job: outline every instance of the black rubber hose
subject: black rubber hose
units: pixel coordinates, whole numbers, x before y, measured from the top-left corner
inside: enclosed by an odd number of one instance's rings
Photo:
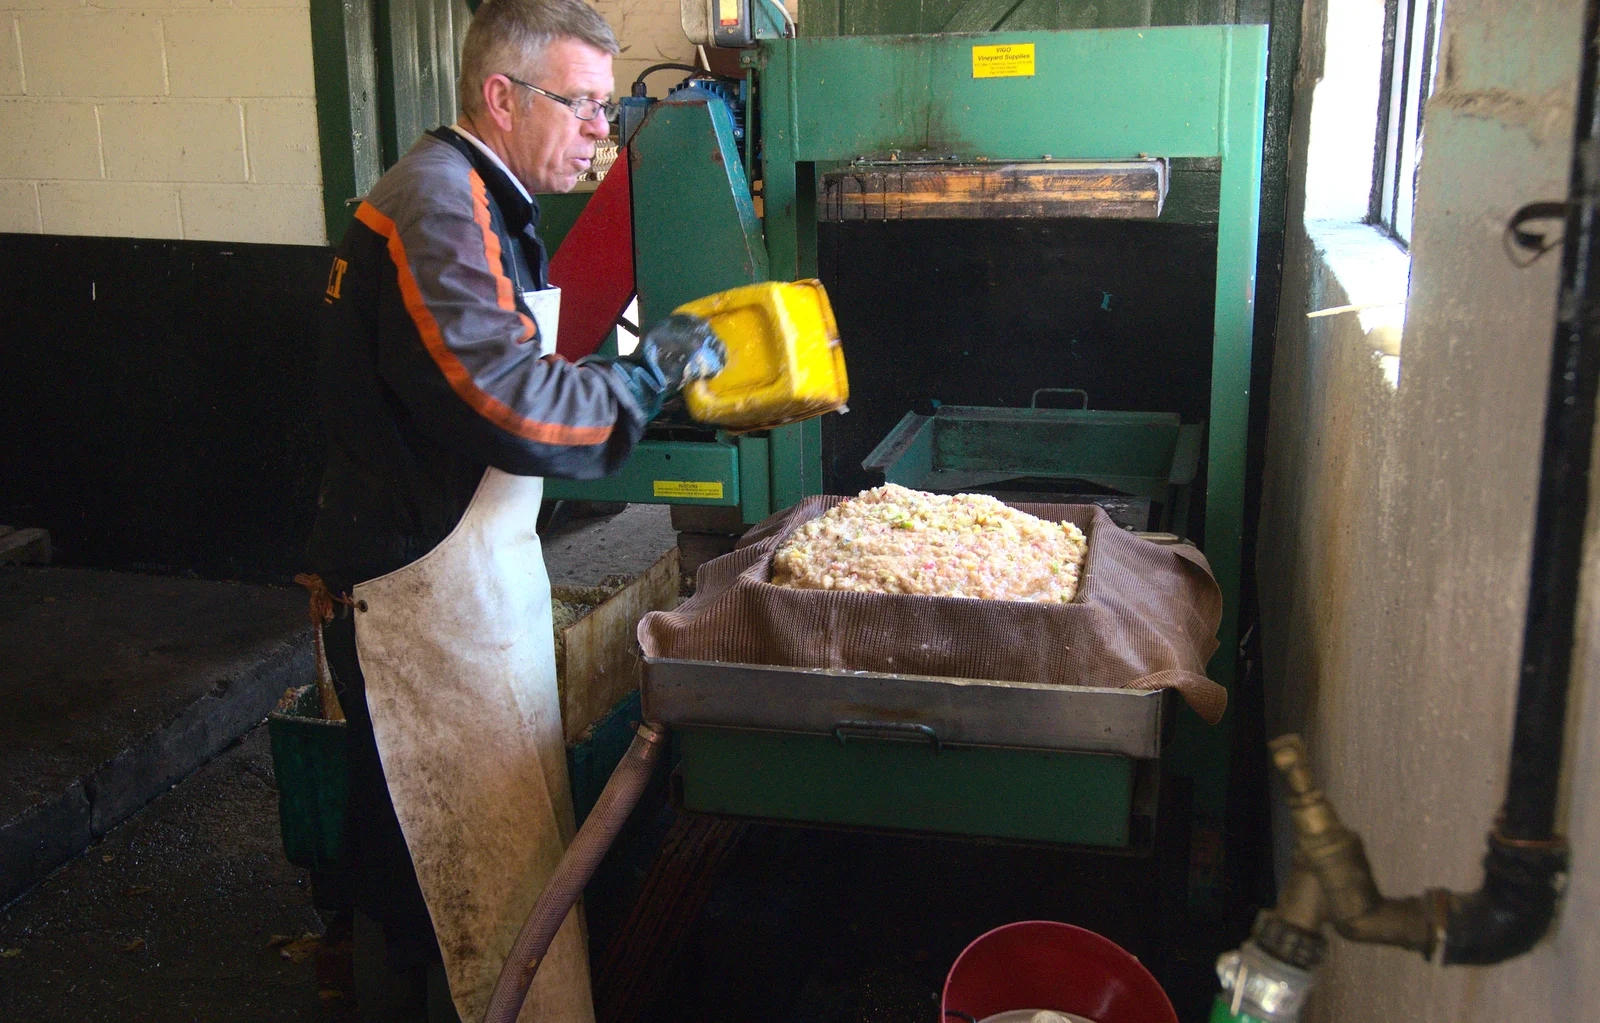
[[[668,734],[663,726],[647,723],[640,725],[638,733],[554,871],[522,927],[501,970],[484,1018],[484,1023],[516,1023],[530,987],[554,937],[641,796]]]
[[[674,62],[664,62],[648,66],[639,73],[633,83],[631,93],[635,97],[646,95],[644,91],[645,81],[650,74],[662,70],[678,70],[688,72],[695,77],[707,78],[730,83],[738,83],[744,80],[740,78],[719,74],[698,66]]]
[[[1493,964],[1528,951],[1547,930],[1554,913],[1559,875],[1565,870],[1565,847],[1554,831],[1589,489],[1597,385],[1600,381],[1600,266],[1595,249],[1600,167],[1592,152],[1600,133],[1596,92],[1600,53],[1600,0],[1586,3],[1584,43],[1554,344],[1551,363],[1521,665],[1505,801],[1485,859],[1485,879],[1479,891],[1451,897],[1446,924],[1444,962],[1462,964]]]

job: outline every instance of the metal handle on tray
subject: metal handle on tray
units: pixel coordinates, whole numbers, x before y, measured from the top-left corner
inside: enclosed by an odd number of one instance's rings
[[[1038,409],[1038,397],[1042,394],[1072,394],[1081,395],[1082,403],[1080,410],[1087,411],[1089,407],[1089,395],[1086,390],[1079,388],[1041,388],[1033,391],[1030,400],[1030,408]]]
[[[874,735],[895,737],[910,735],[915,735],[928,739],[935,753],[942,753],[942,743],[937,733],[931,726],[915,723],[848,720],[837,722],[832,729],[832,734],[841,746],[846,745],[846,731],[869,737]]]

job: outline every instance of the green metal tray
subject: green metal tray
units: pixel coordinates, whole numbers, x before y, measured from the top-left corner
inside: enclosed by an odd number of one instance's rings
[[[1168,501],[1170,487],[1188,487],[1196,475],[1205,425],[1182,424],[1177,414],[1079,409],[940,406],[931,417],[909,412],[863,462],[863,467],[884,472],[886,480],[916,489],[965,490],[1023,477],[1088,480],[1129,494]]]
[[[1114,755],[984,747],[935,747],[926,742],[860,736],[841,742],[830,736],[756,730],[683,728],[680,732],[682,802],[686,809],[707,813],[774,820],[1115,848],[1130,845],[1137,760]]]
[[[646,658],[642,702],[645,719],[671,725],[680,737],[682,757],[679,770],[683,808],[699,812],[795,822],[1120,848],[1133,842],[1139,778],[1155,776],[1170,693],[848,671]]]

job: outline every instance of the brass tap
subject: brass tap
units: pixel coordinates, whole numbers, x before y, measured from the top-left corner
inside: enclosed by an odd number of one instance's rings
[[[1445,892],[1403,899],[1386,899],[1378,889],[1360,837],[1342,823],[1330,801],[1316,785],[1303,743],[1299,735],[1287,734],[1269,743],[1274,763],[1284,777],[1289,790],[1288,804],[1296,831],[1296,848],[1292,868],[1275,914],[1283,923],[1314,934],[1325,921],[1347,940],[1401,946],[1432,957],[1444,928]]]

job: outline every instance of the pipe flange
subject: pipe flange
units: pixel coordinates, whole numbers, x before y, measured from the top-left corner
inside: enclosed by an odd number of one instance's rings
[[[1551,853],[1560,856],[1564,861],[1568,850],[1568,846],[1564,835],[1556,834],[1545,840],[1513,838],[1503,835],[1497,824],[1491,831],[1489,837],[1492,844],[1508,850],[1513,850]]]

